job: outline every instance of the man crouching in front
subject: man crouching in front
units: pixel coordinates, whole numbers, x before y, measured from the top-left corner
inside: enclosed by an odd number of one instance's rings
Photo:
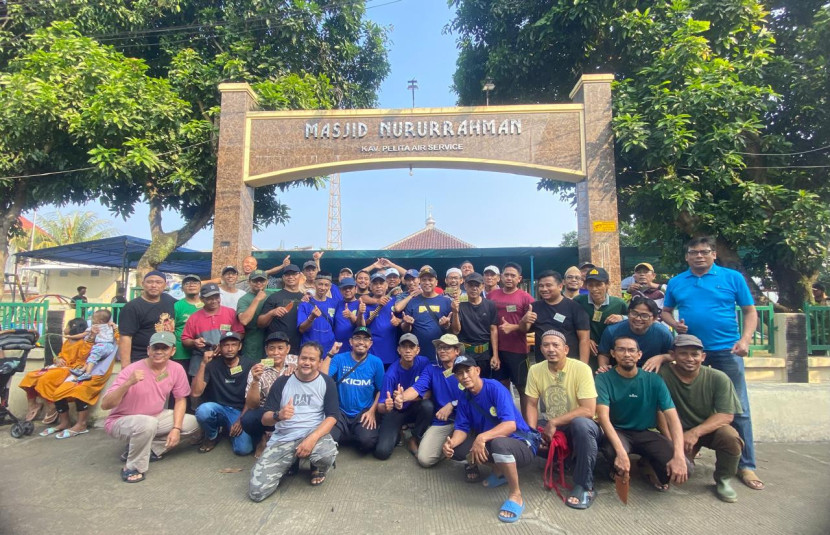
[[[319,486],[325,481],[328,470],[334,465],[338,447],[330,435],[340,409],[336,385],[329,376],[319,372],[324,348],[316,342],[307,342],[301,346],[297,368],[292,375],[279,377],[271,389],[265,404],[262,425],[276,427],[262,455],[253,468],[249,488],[249,499],[259,502],[271,495],[277,488],[282,478],[298,458],[309,458],[313,468],[310,482],[312,486]]]

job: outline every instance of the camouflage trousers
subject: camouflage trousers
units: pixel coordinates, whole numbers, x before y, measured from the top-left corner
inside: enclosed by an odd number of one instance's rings
[[[249,498],[256,502],[261,502],[273,493],[277,488],[282,478],[297,459],[296,448],[304,439],[292,441],[270,443],[252,469],[249,487]],[[316,469],[323,473],[327,472],[334,463],[337,455],[337,445],[328,433],[318,440],[311,452],[309,459]]]

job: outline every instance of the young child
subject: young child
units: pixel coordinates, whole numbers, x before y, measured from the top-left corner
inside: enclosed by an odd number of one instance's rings
[[[83,334],[88,342],[94,342],[89,355],[84,366],[72,370],[71,373],[77,376],[76,382],[81,382],[91,379],[91,372],[95,365],[115,350],[115,343],[118,327],[111,321],[112,313],[104,308],[93,313],[92,319],[93,325]]]

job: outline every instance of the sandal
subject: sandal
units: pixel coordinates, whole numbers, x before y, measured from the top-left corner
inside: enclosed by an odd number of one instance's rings
[[[52,412],[45,415],[42,421],[42,423],[48,425],[54,423],[58,418],[58,413],[56,410]]]
[[[130,483],[136,483],[144,481],[145,477],[145,474],[133,469],[127,469],[125,468],[121,470],[121,477],[123,482]]]
[[[219,441],[219,437],[217,434],[217,437],[213,439],[209,439],[205,438],[199,448],[199,453],[207,453],[213,450],[216,446]]]
[[[465,475],[467,483],[476,483],[480,481],[481,475],[478,466],[473,464],[465,464]]]
[[[508,523],[515,523],[521,518],[524,508],[524,504],[521,504],[509,499],[504,502],[499,511],[498,518],[500,521]],[[514,516],[504,516],[500,514],[505,512],[512,514]]]
[[[580,485],[575,485],[565,502],[568,507],[575,509],[583,510],[589,508],[592,504],[595,498],[598,493],[596,489],[587,490]],[[572,498],[578,501],[575,503],[571,501]]]
[[[151,451],[149,462],[154,462],[162,460],[164,458],[160,455],[155,454],[157,453]]]
[[[64,430],[56,427],[49,427],[39,433],[40,438],[41,437],[45,437],[62,431]]]
[[[500,476],[492,473],[483,481],[483,486],[487,488],[495,488],[507,484],[506,476]]]
[[[764,490],[765,486],[763,482],[758,477],[754,470],[748,469],[740,469],[737,474],[739,479],[748,487],[754,490]]]
[[[29,409],[24,419],[24,421],[30,422],[34,421],[37,417],[39,413],[42,408],[42,405],[36,405],[35,408]]]
[[[316,469],[311,472],[311,477],[310,482],[311,486],[320,486],[325,482],[326,478],[326,472],[322,471],[318,469]]]

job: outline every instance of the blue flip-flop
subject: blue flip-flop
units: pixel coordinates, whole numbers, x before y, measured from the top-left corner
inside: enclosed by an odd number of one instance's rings
[[[50,436],[51,435],[61,431],[61,429],[54,427],[47,427],[47,428],[40,432],[38,435],[42,437]]]
[[[70,438],[83,434],[89,433],[89,430],[87,429],[77,432],[73,431],[70,429],[66,429],[55,435],[55,438],[59,440]]]
[[[509,517],[505,517],[500,514],[498,515],[498,519],[503,522],[510,523],[514,523],[518,521],[521,517],[524,509],[524,504],[519,504],[514,501],[507,499],[503,504],[500,509],[499,513],[504,512],[508,512],[513,514],[515,516]]]
[[[495,488],[507,484],[507,480],[504,476],[500,476],[492,473],[483,481],[483,485],[487,488]]]

